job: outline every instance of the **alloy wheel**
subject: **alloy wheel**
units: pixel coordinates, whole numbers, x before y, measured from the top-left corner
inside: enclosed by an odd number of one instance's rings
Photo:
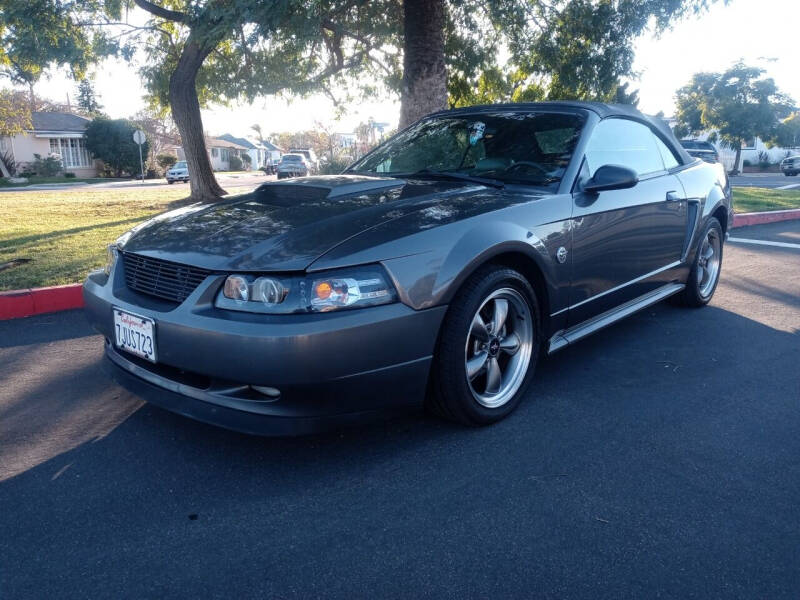
[[[720,271],[721,241],[718,232],[713,228],[708,230],[705,238],[700,248],[698,262],[696,272],[698,291],[701,297],[707,298],[713,293]]]
[[[512,288],[502,288],[493,292],[484,300],[472,319],[465,347],[465,366],[468,385],[476,401],[487,408],[497,408],[507,403],[519,389],[523,382],[529,367],[532,352],[533,326],[530,309],[527,302],[520,292]]]

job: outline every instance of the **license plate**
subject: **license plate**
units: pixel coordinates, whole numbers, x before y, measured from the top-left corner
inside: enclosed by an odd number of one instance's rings
[[[154,320],[133,314],[114,308],[114,326],[116,347],[152,362],[156,363],[155,338]]]

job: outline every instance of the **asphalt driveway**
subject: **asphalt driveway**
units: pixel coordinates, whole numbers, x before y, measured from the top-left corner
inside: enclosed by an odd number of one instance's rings
[[[721,283],[711,306],[697,311],[659,304],[543,361],[529,397],[512,417],[490,428],[465,429],[417,414],[354,429],[300,439],[257,439],[199,424],[142,403],[110,382],[101,357],[101,342],[76,311],[0,323],[0,598],[84,597],[455,598],[653,598],[798,598],[800,577],[800,247],[727,243]],[[798,240],[800,222],[735,230],[736,238],[751,240]]]

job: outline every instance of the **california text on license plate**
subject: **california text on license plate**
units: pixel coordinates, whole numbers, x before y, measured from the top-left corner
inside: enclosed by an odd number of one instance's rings
[[[114,308],[114,326],[116,347],[148,360],[156,363],[155,338],[154,320],[133,314]]]

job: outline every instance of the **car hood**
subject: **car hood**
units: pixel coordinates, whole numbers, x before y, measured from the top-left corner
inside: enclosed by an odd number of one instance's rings
[[[269,271],[298,271],[306,269],[312,262],[339,244],[369,229],[435,205],[448,198],[488,194],[494,196],[502,192],[475,183],[354,176],[321,176],[295,179],[289,182],[263,184],[254,192],[217,203],[191,205],[156,217],[135,228],[121,250],[214,270]]]

